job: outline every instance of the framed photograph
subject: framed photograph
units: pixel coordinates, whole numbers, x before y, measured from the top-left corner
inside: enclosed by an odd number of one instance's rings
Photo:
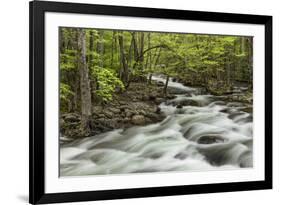
[[[114,199],[205,193],[268,189],[272,188],[272,16],[145,8],[38,1],[32,1],[30,5],[30,203],[35,204]]]

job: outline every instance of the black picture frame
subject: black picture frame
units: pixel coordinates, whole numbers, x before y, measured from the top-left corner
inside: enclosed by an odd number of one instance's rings
[[[30,86],[30,98],[29,117],[30,126],[29,130],[30,134],[30,140],[29,149],[30,153],[29,178],[29,203],[34,204],[83,201],[115,199],[162,196],[206,193],[270,189],[272,188],[272,16],[237,14],[208,12],[145,8],[84,4],[40,1],[32,1],[29,6],[30,16],[30,29],[29,33],[30,51]],[[265,180],[261,181],[255,181],[228,183],[191,185],[143,188],[97,191],[89,191],[65,193],[45,193],[45,150],[44,133],[45,129],[44,125],[45,121],[45,95],[44,49],[45,27],[44,19],[45,12],[79,13],[84,14],[93,14],[122,16],[143,17],[169,19],[196,20],[202,21],[236,23],[257,24],[265,26],[265,128]]]

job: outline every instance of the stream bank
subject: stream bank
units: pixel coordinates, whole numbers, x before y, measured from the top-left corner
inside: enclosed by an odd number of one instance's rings
[[[93,105],[92,109],[93,115],[92,113],[91,131],[90,136],[121,128],[128,128],[134,126],[142,126],[159,122],[163,120],[165,116],[158,107],[161,103],[176,97],[172,92],[166,95],[163,92],[163,83],[154,81],[149,85],[143,82],[135,83],[137,82],[132,82],[130,86],[126,92],[116,95],[112,101],[104,105]],[[79,127],[81,118],[79,114],[75,113],[66,113],[60,115],[60,133],[64,138],[73,139],[84,137],[80,135],[80,131]]]

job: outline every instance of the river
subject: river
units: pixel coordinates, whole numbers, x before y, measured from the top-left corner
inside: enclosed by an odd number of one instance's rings
[[[181,91],[176,98],[158,105],[167,117],[162,122],[140,127],[132,127],[126,130],[120,129],[67,143],[61,145],[60,150],[60,176],[67,176],[100,175],[109,174],[141,173],[154,172],[181,171],[202,171],[226,169],[237,169],[251,167],[253,166],[252,152],[252,114],[243,111],[244,105],[238,102],[226,102],[223,97],[210,95],[201,92],[200,88],[192,88],[170,80],[168,87],[172,89],[176,89]],[[178,106],[179,102],[190,101],[196,102],[196,105]],[[158,76],[153,76],[154,81],[164,82],[166,80]]]

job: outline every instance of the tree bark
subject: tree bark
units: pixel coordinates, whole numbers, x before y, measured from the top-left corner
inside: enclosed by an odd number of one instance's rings
[[[78,37],[77,41],[78,55],[78,68],[80,77],[80,81],[81,101],[81,130],[83,135],[89,135],[90,133],[90,127],[91,107],[91,94],[89,76],[89,72],[88,67],[86,61],[86,37],[85,30],[83,29],[78,29]]]
[[[164,88],[164,94],[167,95],[167,90],[169,79],[170,76],[168,74],[166,77],[166,80]]]
[[[249,37],[249,49],[248,53],[249,59],[248,57],[249,71],[249,82],[253,83],[252,82],[253,78],[253,37]]]
[[[123,35],[121,32],[118,36],[120,49],[120,58],[122,66],[121,79],[126,86],[128,83],[129,71],[126,58],[124,50],[123,39]]]
[[[140,34],[140,39],[139,44],[140,42],[139,49],[139,61],[141,65],[142,69],[143,68],[144,54],[143,56],[144,46],[144,34],[142,31]]]
[[[137,61],[138,61],[139,55],[138,49],[136,35],[134,31],[132,34],[132,39],[134,43],[133,46],[134,44],[134,60]]]
[[[104,31],[100,30],[102,31],[97,32],[99,33],[99,39],[97,45],[97,50],[99,54],[99,66],[102,67],[103,67],[103,62],[104,46],[103,39]]]
[[[114,57],[114,53],[115,43],[114,45],[115,41],[115,31],[113,31],[112,34],[112,38],[111,53],[111,68],[113,68]]]

